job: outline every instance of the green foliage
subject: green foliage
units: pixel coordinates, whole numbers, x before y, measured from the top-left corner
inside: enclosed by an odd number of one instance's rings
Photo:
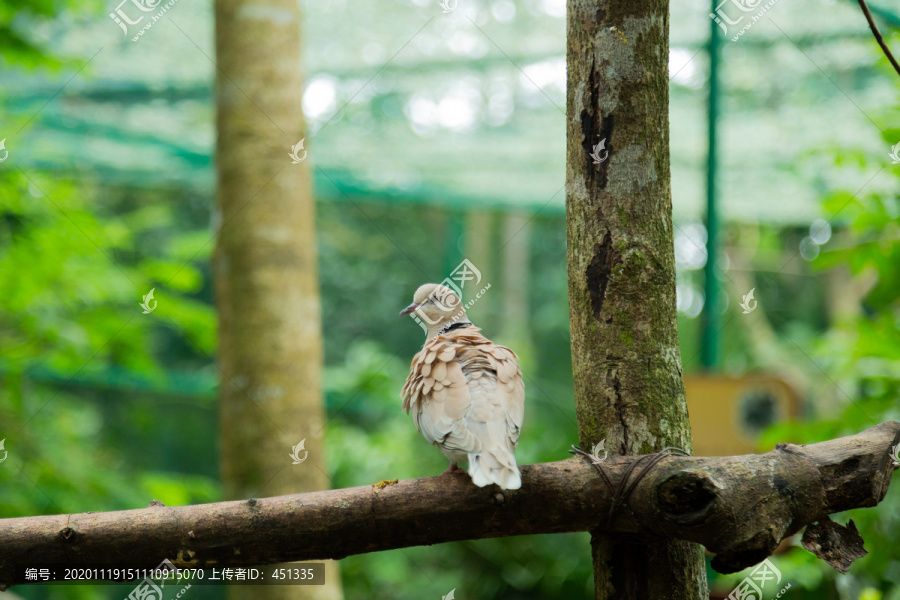
[[[849,151],[853,158],[849,163],[839,154],[834,160],[835,168],[853,168],[867,179],[878,173],[875,179],[863,189],[839,189],[824,196],[823,205],[835,225],[841,225],[834,241],[813,264],[822,271],[848,268],[854,277],[851,284],[864,289],[863,310],[855,315],[839,316],[823,335],[812,339],[815,350],[811,358],[828,381],[819,392],[812,409],[816,419],[801,423],[789,423],[769,429],[762,444],[768,447],[786,439],[803,443],[820,441],[852,434],[888,420],[900,420],[900,245],[900,165],[892,165],[886,155],[889,148],[900,141],[900,129],[888,128],[883,131],[884,146],[872,149]],[[844,522],[852,518],[858,526],[870,554],[854,563],[850,574],[841,576],[807,552],[798,551],[786,556],[782,564],[788,578],[800,582],[807,590],[836,590],[842,598],[869,598],[900,599],[900,556],[897,551],[900,527],[900,500],[895,472],[893,484],[885,500],[875,508],[853,510],[835,519]],[[900,123],[900,108],[887,116],[887,122]]]
[[[4,0],[0,5],[0,46],[4,63],[20,65],[30,69],[39,68],[58,68],[70,62],[66,57],[55,55],[47,49],[52,45],[47,43],[47,30],[57,27],[60,22],[71,19],[80,13],[97,12],[105,5],[99,0],[91,0],[76,2],[69,0]]]
[[[140,206],[140,195],[112,208],[87,198],[97,197],[97,189],[84,182],[5,166],[0,183],[0,289],[5,290],[0,308],[0,436],[9,455],[0,469],[0,518],[144,507],[154,497],[171,506],[218,500],[214,447],[208,427],[207,448],[191,448],[197,426],[177,417],[190,412],[190,408],[146,395],[145,389],[169,379],[166,369],[175,366],[197,368],[214,347],[214,312],[196,295],[203,292],[204,276],[189,260],[209,239],[207,232],[202,242],[178,230],[177,204],[158,204],[153,219]],[[54,589],[54,597],[101,598],[115,588],[80,586]],[[142,296],[155,286],[157,310],[146,316],[139,306]],[[112,394],[124,369],[134,387]],[[107,190],[104,199],[117,199],[116,190]],[[215,417],[205,402],[206,421]],[[24,590],[26,597],[38,590]]]

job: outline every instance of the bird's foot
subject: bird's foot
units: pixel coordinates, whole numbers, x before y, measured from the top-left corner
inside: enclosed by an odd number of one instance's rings
[[[466,472],[465,469],[458,467],[457,463],[453,462],[448,467],[441,475],[447,474],[456,473],[462,473]]]

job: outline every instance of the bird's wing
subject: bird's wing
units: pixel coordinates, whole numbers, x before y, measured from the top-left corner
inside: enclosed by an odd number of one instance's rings
[[[465,416],[471,405],[471,397],[468,387],[468,382],[456,355],[461,346],[450,336],[436,336],[427,342],[423,349],[413,358],[410,374],[401,394],[403,398],[403,409],[412,415],[416,426],[430,443],[439,443],[444,450],[461,453],[477,452],[480,448],[479,440],[467,430]]]
[[[512,450],[516,447],[524,416],[524,383],[522,373],[518,363],[518,358],[514,352],[507,348],[502,346],[491,344],[489,358],[497,374],[497,396],[499,404],[504,409],[507,428],[507,434]]]
[[[479,442],[477,451],[469,451],[469,473],[474,483],[481,487],[495,482],[504,489],[518,489],[521,485],[521,479],[514,455],[524,415],[524,386],[516,355],[511,350],[495,344],[477,332],[461,330],[456,338],[463,344],[457,351],[457,358],[468,381],[468,386],[471,397],[471,408],[466,416],[467,429]]]

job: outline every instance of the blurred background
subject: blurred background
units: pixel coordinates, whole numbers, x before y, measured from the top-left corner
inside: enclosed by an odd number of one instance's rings
[[[139,508],[156,498],[169,506],[216,501],[222,497],[218,468],[216,330],[210,263],[216,227],[213,10],[209,0],[181,0],[135,42],[111,17],[116,1],[6,0],[0,7],[0,139],[0,271],[0,435],[9,457],[0,465],[0,517]],[[300,103],[309,127],[305,145],[314,172],[325,357],[326,459],[333,488],[438,474],[447,465],[400,410],[399,391],[424,334],[413,322],[396,318],[423,279],[409,255],[439,282],[466,258],[492,287],[468,313],[491,339],[515,348],[529,377],[526,420],[517,454],[520,464],[560,460],[577,441],[569,352],[565,225],[565,0],[461,0],[451,13],[427,0],[301,1],[305,87]],[[701,0],[671,0],[671,152],[680,341],[697,455],[770,451],[778,441],[813,442],[853,433],[900,416],[900,130],[900,81],[880,52],[855,1],[781,0],[735,42],[735,26],[711,43],[711,5]],[[346,598],[438,598],[455,588],[458,598],[592,598],[588,534],[471,541],[350,557],[340,562]],[[871,552],[842,577],[794,543],[773,558],[793,598],[900,600],[900,495],[894,490],[879,507],[852,514]],[[23,598],[122,598],[133,586],[17,586]],[[871,9],[890,46],[900,53],[900,9],[895,3],[873,0]],[[724,597],[746,573],[722,576],[708,570],[714,597]],[[159,309],[145,315],[138,304],[152,287]],[[221,588],[197,587],[190,597],[224,598]],[[715,152],[708,153],[710,125],[717,131]]]

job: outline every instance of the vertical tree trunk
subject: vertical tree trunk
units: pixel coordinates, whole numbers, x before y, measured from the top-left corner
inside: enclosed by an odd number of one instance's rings
[[[614,454],[650,453],[671,445],[690,451],[691,444],[677,333],[668,138],[668,2],[664,0],[568,0],[567,183],[567,255],[574,382],[580,444],[588,449],[605,438],[607,450]],[[673,540],[644,540],[595,533],[592,543],[596,598],[677,599],[707,598],[703,555],[699,545]],[[601,141],[605,146],[598,149],[599,165],[590,155]]]
[[[516,349],[523,370],[529,371],[534,357],[534,349],[531,335],[529,302],[530,284],[531,279],[530,262],[531,214],[519,212],[509,212],[502,217],[502,235],[503,245],[500,251],[502,268],[502,339],[505,344]]]
[[[496,281],[495,273],[501,266],[495,265],[494,258],[497,253],[494,231],[495,213],[487,211],[467,210],[465,214],[464,231],[464,257],[472,262],[491,283]],[[477,323],[499,322],[500,302],[492,293],[483,295],[468,314]],[[468,295],[464,293],[465,302],[471,299]],[[487,332],[494,335],[498,332]]]
[[[217,108],[217,159],[220,230],[214,260],[219,327],[219,359],[223,374],[220,403],[220,419],[222,475],[227,498],[244,498],[318,490],[330,487],[325,471],[322,429],[325,423],[321,389],[321,322],[317,280],[314,210],[308,162],[293,164],[287,152],[304,137],[301,108],[300,41],[299,9],[296,0],[216,0]],[[230,588],[231,597],[338,599],[342,597],[337,563],[326,564],[326,586],[256,586],[248,589]],[[307,460],[292,465],[291,449],[305,438],[305,448],[296,455]]]

